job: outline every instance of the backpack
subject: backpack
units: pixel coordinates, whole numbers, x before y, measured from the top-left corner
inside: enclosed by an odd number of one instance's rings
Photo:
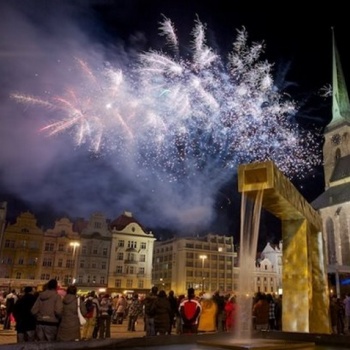
[[[85,303],[86,309],[87,309],[87,313],[88,313],[92,312],[94,308],[94,304],[92,299],[88,298]]]

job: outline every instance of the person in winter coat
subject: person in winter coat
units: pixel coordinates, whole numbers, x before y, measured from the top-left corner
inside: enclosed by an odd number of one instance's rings
[[[205,293],[202,298],[200,302],[202,310],[199,321],[198,327],[198,331],[201,332],[214,332],[217,330],[216,321],[217,314],[218,310],[218,307],[212,296],[208,293]]]
[[[85,315],[86,321],[87,321],[83,327],[82,332],[82,339],[86,340],[88,339],[92,339],[95,328],[98,326],[99,310],[99,301],[96,296],[96,293],[92,290],[88,295],[84,302],[87,310],[87,314]]]
[[[179,312],[181,317],[182,325],[182,333],[197,333],[198,329],[198,322],[201,314],[202,308],[199,301],[195,297],[195,293],[193,287],[188,289],[187,297],[180,303],[179,308]]]
[[[5,330],[7,329],[11,329],[11,319],[13,315],[12,315],[15,303],[17,302],[18,298],[14,289],[9,294],[7,294],[5,300],[6,312],[6,316],[4,321],[4,325],[3,329]]]
[[[154,303],[155,314],[154,315],[154,324],[156,335],[163,335],[168,334],[170,326],[171,326],[171,319],[172,311],[170,303],[164,290],[160,290],[158,294],[156,299]]]
[[[169,333],[170,335],[172,331],[173,330],[171,329],[176,327],[176,319],[179,313],[178,312],[178,300],[173,290],[171,290],[168,295],[168,299],[170,303],[172,312],[171,313],[171,323],[168,334]]]
[[[224,308],[226,317],[225,318],[225,328],[227,332],[231,332],[235,330],[236,321],[237,315],[237,306],[236,299],[234,296],[230,296],[232,297],[229,297],[225,304]]]
[[[59,322],[61,318],[63,307],[62,298],[57,292],[57,280],[51,279],[47,284],[46,290],[42,291],[39,295],[31,310],[32,314],[36,317],[37,322],[36,327],[36,334],[37,340],[42,341],[55,341],[57,337],[58,328]]]
[[[155,336],[156,334],[155,330],[154,321],[155,311],[154,304],[157,298],[158,291],[158,287],[157,286],[153,286],[150,293],[146,296],[143,302],[144,306],[144,322],[145,326],[146,336]]]
[[[138,318],[138,317],[142,315],[143,311],[143,307],[141,301],[140,301],[137,293],[134,293],[130,304],[129,307],[128,318],[129,316],[128,325],[128,331],[135,331],[135,325]]]
[[[32,287],[29,286],[24,288],[24,294],[18,300],[15,304],[13,310],[13,315],[15,319],[16,323],[17,339],[17,343],[27,342],[30,341],[34,341],[35,339],[36,318],[34,316],[31,312],[31,310],[36,300],[36,296],[34,296]]]
[[[99,322],[99,338],[102,339],[106,338],[110,338],[111,318],[113,309],[109,294],[105,294],[101,299],[100,303]]]
[[[256,301],[253,306],[253,317],[255,321],[255,329],[260,331],[261,330],[267,330],[268,328],[269,314],[269,304],[267,300],[266,296],[264,293],[258,292],[256,296]]]
[[[67,287],[67,292],[63,299],[63,307],[62,316],[60,324],[58,328],[57,341],[72,341],[81,339],[80,328],[80,321],[78,315],[78,299],[76,294],[77,290],[76,286],[72,285]],[[85,316],[87,312],[84,302],[79,302],[81,314]]]

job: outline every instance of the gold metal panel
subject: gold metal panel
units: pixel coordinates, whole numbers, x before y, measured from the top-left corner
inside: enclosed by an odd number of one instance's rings
[[[238,191],[246,193],[249,197],[253,197],[257,191],[264,190],[263,203],[263,208],[282,220],[290,220],[301,219],[307,217],[308,222],[321,231],[322,226],[322,222],[320,217],[310,204],[305,200],[294,186],[284,174],[279,171],[272,161],[240,165],[238,169]]]

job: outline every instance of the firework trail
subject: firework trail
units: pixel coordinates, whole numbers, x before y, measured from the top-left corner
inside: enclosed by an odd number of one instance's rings
[[[223,60],[206,42],[206,27],[197,18],[192,34],[192,58],[180,57],[179,41],[172,22],[165,16],[160,24],[160,32],[173,54],[152,50],[139,54],[139,60],[126,70],[116,69],[109,65],[97,67],[77,59],[76,85],[67,86],[65,94],[54,97],[49,100],[17,94],[12,95],[19,102],[37,104],[54,112],[56,119],[42,128],[43,132],[54,135],[64,132],[72,133],[77,145],[87,145],[92,152],[99,154],[108,153],[111,158],[129,167],[137,165],[139,176],[151,176],[157,179],[162,186],[170,188],[169,194],[180,197],[184,193],[200,206],[213,206],[213,197],[222,185],[235,174],[238,164],[272,159],[279,169],[289,177],[302,177],[320,163],[316,132],[305,131],[294,121],[298,105],[275,87],[272,76],[272,64],[260,59],[263,52],[263,45],[259,43],[249,45],[247,32],[244,28],[237,31],[237,36],[227,60]],[[184,199],[184,209],[189,207]]]

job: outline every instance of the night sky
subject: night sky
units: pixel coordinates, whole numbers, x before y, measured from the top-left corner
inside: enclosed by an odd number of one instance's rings
[[[50,124],[53,111],[16,103],[10,97],[12,93],[48,97],[66,79],[71,79],[66,63],[81,52],[97,60],[113,62],[116,58],[126,66],[142,52],[164,49],[164,39],[158,31],[160,21],[166,16],[175,24],[180,43],[180,54],[185,60],[190,54],[191,33],[196,19],[206,24],[207,44],[222,57],[227,57],[239,29],[246,28],[250,42],[263,42],[265,46],[263,59],[273,63],[274,82],[297,102],[299,109],[296,119],[305,127],[311,130],[324,128],[331,118],[331,99],[321,95],[322,89],[330,85],[332,77],[332,43],[331,28],[334,27],[336,40],[346,78],[350,76],[349,55],[346,45],[349,26],[339,1],[305,9],[305,2],[281,2],[277,6],[263,2],[252,5],[246,1],[200,1],[138,1],[134,0],[110,1],[64,1],[58,0],[12,1],[0,0],[0,37],[1,121],[0,135],[2,150],[0,154],[0,200],[7,200],[10,220],[27,209],[38,217],[39,225],[49,225],[63,215],[88,218],[93,211],[102,211],[112,220],[126,210],[130,210],[141,223],[155,231],[173,230],[179,234],[197,231],[233,234],[238,239],[240,203],[235,173],[224,183],[213,196],[214,213],[200,224],[179,227],[159,211],[167,201],[166,195],[149,197],[140,184],[134,187],[129,175],[108,161],[111,155],[96,156],[82,147],[73,146],[70,133],[50,138],[37,131],[43,126],[43,119]],[[316,198],[324,189],[322,165],[318,165],[301,179],[291,179],[309,202]],[[265,213],[261,226],[264,239],[274,241],[280,237],[278,224]],[[176,215],[178,221],[186,221],[186,215],[179,210]],[[206,215],[198,210],[192,212],[201,219]]]

